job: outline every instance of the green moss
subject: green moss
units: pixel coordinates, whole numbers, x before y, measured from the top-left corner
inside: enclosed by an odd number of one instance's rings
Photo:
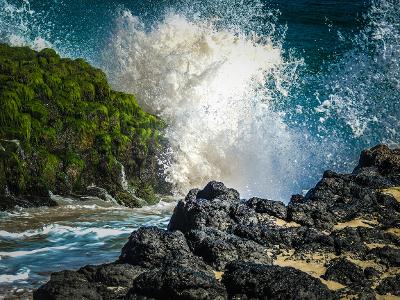
[[[140,182],[138,188],[137,186],[136,194],[138,197],[144,200],[149,204],[155,204],[159,202],[159,198],[156,197],[152,184],[151,184],[148,182]]]
[[[48,49],[36,52],[27,48],[10,47],[0,43],[0,139],[19,139],[26,155],[24,159],[18,156],[6,155],[1,158],[0,178],[11,178],[7,184],[14,187],[14,192],[22,194],[49,189],[55,192],[64,193],[80,190],[93,183],[107,189],[115,196],[121,189],[119,177],[122,163],[126,168],[128,180],[132,182],[149,182],[139,184],[138,195],[150,203],[155,202],[154,187],[158,177],[155,162],[160,130],[163,126],[159,119],[143,111],[138,105],[134,96],[111,90],[104,73],[100,70],[92,67],[82,59],[72,60],[59,57],[54,50]],[[137,202],[124,194],[125,200],[133,205]],[[150,178],[142,178],[142,174],[151,174]]]
[[[147,203],[147,202],[139,198],[133,196],[129,193],[124,191],[119,191],[118,193],[117,191],[116,198],[118,199],[119,203],[125,206],[130,207],[141,207],[146,205]]]
[[[49,188],[53,188],[56,182],[57,175],[59,171],[60,161],[60,159],[56,156],[52,154],[48,154],[45,160],[42,172],[42,176],[41,176],[45,185]]]

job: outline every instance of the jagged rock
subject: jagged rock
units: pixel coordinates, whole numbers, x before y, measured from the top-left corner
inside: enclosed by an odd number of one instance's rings
[[[378,247],[370,250],[369,254],[368,255],[369,258],[374,258],[376,259],[385,265],[389,267],[400,267],[400,249],[393,248],[388,246],[383,246],[385,247]]]
[[[363,269],[348,260],[344,258],[339,258],[330,261],[327,266],[327,269],[323,277],[324,279],[338,282],[344,285],[351,286],[365,286],[369,284],[365,276]]]
[[[238,299],[337,299],[337,297],[319,280],[305,273],[293,268],[289,267],[270,266],[258,264],[238,262],[235,262],[228,265],[223,277],[223,281],[231,298]]]
[[[226,188],[223,183],[212,181],[203,190],[191,192],[185,201],[180,200],[175,209],[168,226],[168,230],[181,230],[183,233],[192,230],[200,229],[204,227],[213,227],[220,230],[227,230],[227,228],[236,222],[231,216],[231,210],[240,202],[239,193],[235,190]]]
[[[224,288],[214,277],[199,271],[187,268],[166,267],[168,268],[157,269],[144,273],[137,278],[133,283],[133,287],[129,291],[125,299],[128,300],[150,299],[171,300],[187,299],[198,300],[219,300],[228,299]]]
[[[306,251],[311,251],[317,249],[325,249],[330,251],[334,251],[334,238],[315,229],[306,227],[290,227],[286,228],[282,227],[258,224],[256,225],[251,225],[247,226],[243,225],[237,225],[233,227],[233,233],[241,238],[248,239],[265,246],[271,247],[278,246],[285,249],[291,248],[298,249],[302,249]]]
[[[382,273],[372,267],[366,267],[364,270],[364,274],[367,279],[369,280],[373,280],[378,278],[381,274]]]
[[[385,278],[378,286],[376,289],[379,294],[384,295],[389,294],[393,295],[400,296],[400,274],[397,274],[396,276],[390,277]]]
[[[114,286],[119,287],[131,287],[133,280],[137,278],[141,274],[148,270],[144,268],[139,266],[133,266],[129,264],[120,264],[112,263],[99,266],[86,266],[78,270],[78,273],[83,274],[91,282],[98,282],[110,287]]]
[[[63,272],[54,273],[52,274],[49,282],[42,286],[34,292],[34,299],[43,300],[61,300],[78,299],[103,300],[101,295],[92,284],[88,282],[87,278],[82,274],[72,271],[61,271]]]
[[[261,224],[247,225],[243,225],[239,224],[232,227],[232,233],[242,238],[250,240],[265,246],[269,246],[278,245],[284,248],[291,247],[293,241],[298,235],[298,228],[280,228],[276,226],[272,226]]]
[[[400,149],[391,149],[385,145],[378,145],[372,148],[362,151],[360,156],[359,163],[354,172],[359,173],[364,168],[370,167],[376,170],[381,174],[388,177],[388,179],[392,181],[391,186],[400,185]]]
[[[273,261],[268,256],[266,252],[266,248],[252,241],[239,238],[237,236],[230,234],[211,228],[207,228],[202,231],[198,230],[190,231],[187,235],[188,240],[194,254],[201,257],[209,264],[217,270],[223,270],[226,264],[232,261],[239,260],[269,264]]]
[[[398,294],[399,276],[390,277],[380,282],[377,289],[373,290],[383,272],[395,272],[400,265],[400,238],[397,232],[400,225],[400,205],[397,198],[397,188],[382,190],[399,184],[399,150],[392,150],[383,146],[378,146],[362,154],[359,165],[352,174],[338,174],[331,171],[325,172],[322,180],[304,196],[298,195],[293,196],[287,208],[283,203],[259,198],[241,200],[237,191],[228,188],[221,182],[211,181],[203,190],[192,189],[185,198],[177,203],[167,231],[156,227],[142,228],[133,232],[123,249],[118,262],[99,266],[87,266],[76,272],[55,274],[50,281],[36,292],[52,299],[64,299],[69,295],[76,298],[129,299],[332,299],[354,297],[361,299],[376,299],[376,292],[383,294]],[[345,285],[335,292],[329,290],[315,274],[329,280]],[[363,261],[372,260],[375,267],[360,268],[352,259]],[[222,283],[216,280],[213,271],[223,272]],[[292,265],[297,268],[276,266],[272,264]],[[70,287],[76,287],[76,292],[69,291]],[[323,275],[324,264],[327,268]]]
[[[400,149],[391,150],[386,146],[380,145],[368,150],[364,151],[361,155],[359,163],[352,174],[338,174],[332,171],[326,171],[323,176],[323,179],[312,189],[307,194],[304,198],[300,197],[292,197],[288,207],[288,219],[306,226],[312,226],[321,229],[328,230],[332,229],[333,225],[340,222],[345,222],[360,216],[378,215],[381,221],[386,223],[387,228],[399,223],[400,215],[399,217],[400,204],[392,198],[381,194],[381,189],[400,185],[400,162]]]
[[[232,201],[236,202],[236,201],[240,200],[239,194],[236,190],[229,188],[226,187],[222,182],[212,181],[207,184],[203,190],[199,190],[196,196],[196,199],[202,199],[211,200],[217,198],[219,198],[228,201]]]
[[[400,237],[397,236],[391,233],[389,233],[383,230],[376,228],[359,227],[355,229],[363,242],[368,243],[375,243],[388,244],[392,244],[396,246],[400,246]]]
[[[249,199],[246,203],[246,205],[252,208],[254,208],[257,213],[266,213],[272,216],[283,219],[286,219],[287,215],[287,209],[284,203],[283,203],[279,201],[272,201],[272,200],[257,198],[256,197]]]
[[[333,232],[332,235],[334,242],[335,250],[337,255],[340,255],[344,253],[349,252],[360,258],[364,258],[368,251],[368,248],[363,241],[357,229],[358,228],[352,228],[348,227],[341,230]]]
[[[126,263],[147,268],[158,268],[167,265],[173,265],[185,267],[190,267],[195,269],[208,270],[212,270],[198,257],[194,256],[190,250],[183,233],[178,231],[172,232],[155,227],[142,227],[132,233],[128,241],[123,248],[119,260],[120,263]]]

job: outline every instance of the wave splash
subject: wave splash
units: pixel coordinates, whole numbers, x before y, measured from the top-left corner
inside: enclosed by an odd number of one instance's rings
[[[221,180],[247,194],[258,194],[279,197],[284,193],[280,180],[294,175],[290,160],[293,156],[296,139],[285,126],[280,115],[272,110],[270,103],[279,96],[285,96],[290,92],[291,84],[296,81],[296,67],[303,62],[283,58],[284,53],[280,43],[274,42],[270,36],[247,35],[241,32],[217,28],[212,21],[193,21],[175,13],[170,13],[150,31],[129,11],[124,11],[116,22],[116,28],[106,53],[105,67],[115,88],[133,93],[147,110],[160,116],[168,125],[166,136],[170,144],[170,153],[163,161],[167,178],[176,188],[176,192],[185,193],[190,187],[201,186],[211,179]]]
[[[394,146],[399,144],[400,140],[400,57],[400,8],[397,0],[372,1],[368,13],[364,16],[365,26],[357,35],[351,37],[353,48],[349,51],[337,62],[328,67],[328,75],[319,80],[328,87],[326,91],[328,95],[316,110],[323,115],[323,121],[334,121],[338,123],[343,122],[345,126],[351,130],[353,139],[363,144],[359,149],[378,143],[387,143]]]
[[[38,50],[49,46],[56,49],[61,55],[75,58],[81,55],[106,71],[114,88],[134,93],[145,108],[163,118],[169,125],[165,134],[170,142],[170,151],[160,158],[168,180],[174,184],[177,193],[185,194],[189,188],[202,186],[210,179],[220,180],[237,189],[245,196],[253,195],[288,200],[291,194],[312,186],[325,168],[348,172],[354,164],[360,150],[378,143],[400,144],[400,91],[399,74],[400,48],[399,7],[396,0],[375,0],[371,2],[361,30],[343,38],[343,45],[351,45],[351,50],[321,64],[321,71],[315,73],[299,59],[293,58],[283,46],[285,41],[284,26],[278,26],[279,12],[266,6],[263,1],[194,0],[187,4],[179,3],[165,14],[162,7],[160,15],[140,14],[140,19],[128,10],[119,11],[116,6],[110,6],[109,19],[93,20],[101,24],[106,36],[112,32],[108,46],[95,33],[88,44],[78,22],[62,29],[54,25],[60,17],[58,12],[70,7],[72,0],[58,1],[56,6],[44,10],[31,1],[21,0],[18,5],[10,0],[0,0],[0,41],[15,45],[27,45]],[[91,20],[98,11],[83,21]],[[293,51],[302,51],[301,46]],[[98,49],[106,48],[101,54]]]

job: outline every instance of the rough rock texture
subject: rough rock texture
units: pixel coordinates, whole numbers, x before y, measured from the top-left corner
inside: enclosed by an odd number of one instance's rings
[[[12,209],[16,206],[46,206],[56,204],[49,200],[49,191],[60,195],[85,194],[88,186],[95,185],[106,190],[121,204],[128,206],[136,206],[157,201],[154,192],[164,192],[160,186],[164,184],[159,172],[156,156],[162,144],[161,131],[164,125],[158,118],[143,111],[138,105],[134,96],[111,90],[104,73],[81,59],[74,60],[62,58],[51,49],[47,49],[37,52],[26,47],[12,47],[0,43],[0,210]]]
[[[338,258],[330,261],[328,264],[326,272],[323,278],[329,280],[335,281],[345,285],[352,286],[350,285],[362,286],[367,285],[365,276],[364,272],[362,268],[344,258]]]
[[[228,265],[223,280],[228,292],[231,297],[242,299],[334,299],[338,297],[317,279],[309,275],[294,268],[289,267],[271,266],[248,263],[235,262]]]
[[[376,289],[378,293],[383,295],[388,294],[400,296],[400,274],[396,274],[398,275],[392,277],[388,277],[383,280],[382,281]]]
[[[143,299],[143,296],[152,299],[164,299],[168,300],[181,299],[202,299],[206,300],[217,299],[226,299],[227,295],[225,289],[214,277],[194,269],[184,268],[167,267],[159,270],[153,270],[143,274],[136,279],[133,283],[133,287],[128,292],[126,299]]]
[[[34,299],[251,299],[375,299],[380,295],[400,295],[400,206],[400,150],[392,150],[385,146],[380,145],[362,153],[358,165],[352,174],[339,174],[329,171],[325,172],[323,179],[304,196],[296,195],[292,197],[288,206],[271,200],[256,198],[241,200],[238,191],[227,188],[223,183],[212,181],[203,190],[193,189],[177,204],[167,230],[152,227],[139,229],[133,232],[116,262],[99,266],[86,266],[77,271],[66,271],[54,274],[49,281],[35,292]]]

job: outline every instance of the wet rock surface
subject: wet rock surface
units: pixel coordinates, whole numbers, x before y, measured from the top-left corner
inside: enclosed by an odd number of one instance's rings
[[[185,199],[178,202],[167,230],[151,227],[138,229],[132,233],[116,262],[99,266],[86,266],[77,271],[65,271],[53,274],[50,281],[35,291],[34,299],[272,299],[338,299],[343,298],[374,299],[381,296],[399,296],[400,276],[400,150],[381,145],[362,152],[358,165],[352,174],[338,174],[327,170],[320,182],[304,196],[294,195],[287,206],[280,202],[258,198],[240,199],[239,193],[220,182],[211,182],[202,190],[194,189],[189,192]]]

